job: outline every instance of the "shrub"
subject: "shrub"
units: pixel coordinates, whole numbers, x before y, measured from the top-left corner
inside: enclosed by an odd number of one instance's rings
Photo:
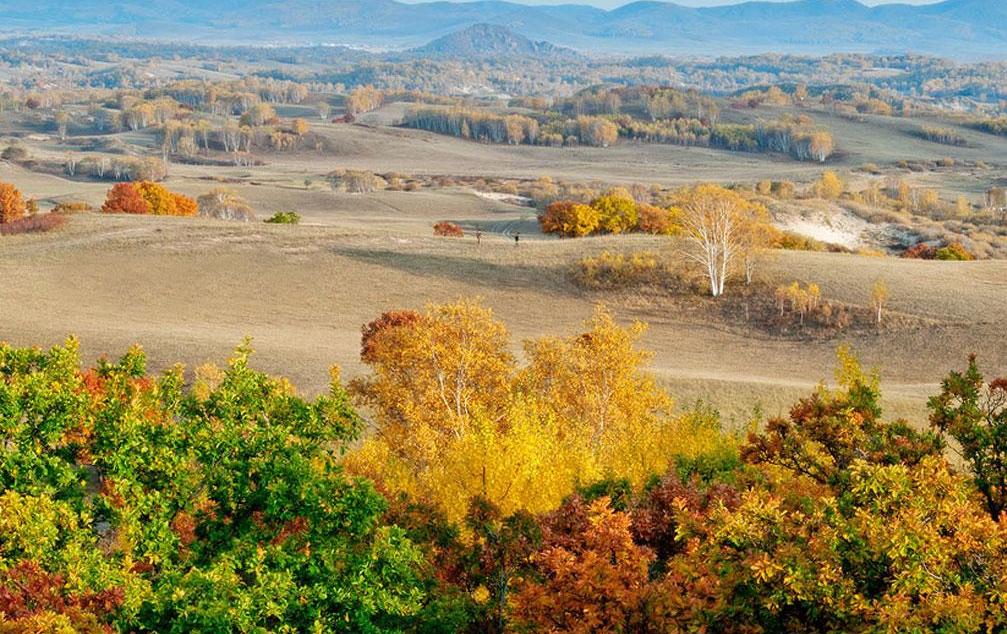
[[[796,191],[796,187],[792,181],[773,181],[771,187],[771,192],[774,197],[781,199],[790,199],[794,197]]]
[[[44,233],[61,227],[66,223],[66,218],[62,215],[50,213],[27,217],[8,223],[0,223],[0,235],[14,235],[28,233]]]
[[[646,204],[641,204],[638,210],[638,229],[643,232],[658,235],[676,235],[681,232],[681,227],[676,221],[676,213],[672,210]]]
[[[373,173],[362,170],[356,170],[338,169],[328,174],[327,178],[334,190],[350,193],[366,193],[386,189],[388,185],[385,179]]]
[[[915,134],[924,139],[936,143],[954,146],[967,146],[967,140],[959,133],[953,129],[936,127],[924,126]]]
[[[595,257],[586,257],[578,262],[573,273],[574,282],[579,286],[590,289],[615,289],[636,287],[660,283],[666,272],[656,255],[650,252],[636,252],[628,255],[606,251]]]
[[[970,252],[959,242],[953,242],[936,250],[935,259],[949,261],[970,261],[975,259],[975,256]]]
[[[176,193],[171,194],[174,204],[175,216],[190,217],[198,216],[198,204],[196,200],[184,195]]]
[[[200,216],[225,220],[234,220],[248,222],[255,219],[255,215],[248,203],[233,190],[226,188],[215,188],[197,199],[198,212]]]
[[[150,204],[135,184],[131,182],[114,184],[108,191],[106,200],[101,209],[105,213],[150,214]]]
[[[435,223],[434,228],[434,235],[442,237],[457,237],[459,238],[464,236],[464,231],[458,224],[446,221]]]
[[[22,161],[28,158],[28,151],[23,146],[17,145],[10,145],[0,153],[0,159],[13,162],[17,162]]]
[[[25,217],[26,213],[26,207],[25,202],[21,193],[14,185],[0,182],[0,224],[4,224],[18,221]]]
[[[595,232],[599,228],[600,215],[595,208],[569,200],[552,202],[538,219],[543,232],[549,234],[557,234],[569,237],[581,237]]]
[[[908,259],[918,259],[931,260],[936,258],[937,249],[934,247],[925,243],[919,243],[904,251],[901,257]]]
[[[82,201],[67,201],[57,203],[50,213],[68,215],[80,213],[84,213],[94,211],[94,209],[89,203]]]
[[[814,186],[814,192],[817,197],[828,200],[834,200],[839,198],[843,192],[845,187],[841,178],[834,171],[825,171]]]
[[[828,246],[824,243],[813,238],[789,231],[781,231],[773,237],[772,246],[779,249],[803,251],[824,251],[828,250]]]
[[[283,224],[294,225],[299,224],[301,217],[299,214],[293,211],[280,211],[275,213],[269,218],[267,218],[264,222],[272,224]]]
[[[141,193],[150,205],[152,215],[181,216],[195,216],[198,210],[196,201],[183,195],[172,192],[165,187],[161,185],[144,180],[137,185]]]

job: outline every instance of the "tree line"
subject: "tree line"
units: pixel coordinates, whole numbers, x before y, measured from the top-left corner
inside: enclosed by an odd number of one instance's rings
[[[642,142],[712,147],[736,151],[781,153],[801,161],[825,162],[835,152],[835,142],[830,132],[816,127],[808,116],[785,116],[775,121],[761,121],[756,124],[717,124],[694,118],[641,119],[630,115],[579,115],[574,118],[566,118],[553,112],[532,116],[514,113],[506,114],[475,109],[455,108],[417,107],[409,111],[401,122],[403,126],[466,139],[495,143],[559,146],[584,145],[607,148],[621,138]]]

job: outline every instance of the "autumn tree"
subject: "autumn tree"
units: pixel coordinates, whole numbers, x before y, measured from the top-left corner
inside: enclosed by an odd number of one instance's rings
[[[70,121],[70,116],[66,111],[60,110],[55,114],[54,119],[57,129],[58,136],[61,141],[66,139]]]
[[[600,213],[595,207],[567,200],[561,200],[549,204],[545,211],[539,218],[539,223],[544,233],[553,233],[568,237],[579,237],[589,235],[597,230],[600,224]]]
[[[635,229],[638,223],[638,206],[632,195],[625,188],[614,188],[592,201],[591,206],[597,211],[599,220],[599,228],[606,233],[620,234]]]
[[[582,518],[556,518],[546,522],[543,548],[535,557],[535,565],[542,578],[540,582],[526,578],[515,598],[515,619],[537,631],[581,633],[633,631],[634,616],[638,618],[649,589],[648,568],[654,556],[649,550],[635,543],[630,528],[630,514],[615,511],[610,507],[608,498],[603,497],[586,506],[573,502],[564,505],[556,514],[581,514]],[[565,534],[568,527],[573,528],[572,534]]]
[[[711,295],[717,297],[723,295],[726,283],[737,260],[748,257],[751,262],[760,244],[758,226],[765,221],[766,213],[763,207],[746,199],[736,192],[711,184],[707,184],[680,191],[674,203],[690,247],[686,252],[688,258],[702,266],[709,283]]]
[[[952,371],[942,383],[941,393],[929,399],[930,421],[933,428],[955,440],[957,450],[970,472],[992,518],[997,521],[1007,506],[1007,379],[997,379],[985,385],[975,357],[971,355],[965,372]]]
[[[835,200],[839,198],[844,190],[845,186],[842,180],[836,172],[830,170],[823,173],[820,178],[814,186],[815,194],[820,198],[827,200]]]
[[[901,422],[889,423],[881,420],[876,377],[865,375],[853,356],[843,352],[837,375],[841,387],[837,391],[820,390],[794,407],[788,421],[770,421],[765,432],[752,435],[742,455],[767,481],[762,485],[742,488],[733,501],[701,510],[684,495],[673,517],[683,552],[667,560],[667,576],[657,580],[653,612],[659,632],[734,619],[723,631],[740,632],[752,627],[769,632],[785,626],[817,631],[855,631],[897,628],[996,629],[1006,622],[997,597],[1004,583],[991,573],[991,562],[1006,554],[1003,531],[972,501],[967,479],[954,474],[942,456],[940,440]]]
[[[750,434],[747,444],[742,447],[742,456],[751,463],[775,465],[820,483],[838,487],[845,486],[845,480],[853,464],[859,460],[881,465],[902,464],[915,466],[926,457],[940,455],[942,444],[934,434],[917,432],[905,421],[883,421],[880,400],[880,382],[877,373],[866,373],[848,348],[840,348],[835,378],[839,388],[832,391],[821,385],[809,398],[803,399],[792,408],[788,417],[773,418],[767,422],[764,432]]]
[[[368,342],[370,364],[374,373],[372,377],[356,381],[352,386],[362,402],[374,409],[381,436],[395,453],[417,468],[428,465],[447,441],[465,433],[476,416],[488,416],[492,421],[502,416],[509,400],[509,384],[515,362],[507,347],[508,336],[505,326],[493,318],[492,311],[471,302],[429,306],[422,319],[376,330]]]
[[[507,332],[488,310],[468,301],[442,306],[432,306],[423,314],[401,311],[387,314],[365,327],[361,358],[373,368],[374,376],[356,381],[353,386],[360,399],[374,411],[378,433],[347,458],[348,469],[374,478],[389,490],[406,492],[419,499],[434,502],[456,521],[464,516],[471,498],[480,496],[509,514],[522,509],[542,512],[558,504],[581,473],[582,459],[576,457],[577,446],[565,444],[555,419],[547,409],[512,392],[515,361],[508,350]]]
[[[875,282],[872,288],[870,297],[872,310],[876,313],[876,321],[879,326],[882,320],[882,314],[889,297],[889,293],[887,285],[883,279],[878,278]]]
[[[384,97],[383,93],[372,86],[360,86],[353,90],[347,97],[345,101],[345,107],[348,114],[355,115],[371,111],[380,107],[383,101]]]
[[[176,215],[176,203],[175,198],[170,190],[160,184],[149,181],[141,181],[134,184],[140,194],[147,203],[148,211],[151,215],[173,216]]]
[[[648,204],[642,204],[638,206],[638,227],[641,232],[657,235],[678,235],[681,231],[681,225],[679,224],[676,210],[671,210]]]
[[[115,184],[108,192],[101,210],[106,213],[150,214],[150,205],[135,183],[128,182]]]
[[[529,362],[519,376],[520,389],[552,412],[567,443],[585,448],[597,477],[615,473],[640,487],[652,474],[663,472],[673,457],[711,448],[720,436],[718,423],[688,416],[674,416],[672,399],[644,368],[651,355],[637,345],[646,329],[642,323],[620,326],[608,311],[599,307],[591,319],[585,322],[583,332],[569,337],[546,337],[526,342],[525,349]]]
[[[203,195],[199,196],[197,200],[198,214],[203,217],[231,220],[248,221],[254,220],[255,215],[251,207],[246,200],[237,194],[234,190],[222,187],[214,189]]]
[[[10,223],[24,218],[26,213],[26,205],[21,192],[13,185],[9,183],[0,182],[0,223]]]
[[[771,224],[770,214],[763,205],[752,204],[748,213],[743,217],[737,234],[738,250],[741,268],[746,285],[752,284],[756,269],[768,250],[774,244],[780,232]]]
[[[245,126],[262,126],[276,118],[276,110],[269,104],[260,102],[253,105],[242,117],[240,121],[240,125]]]
[[[376,433],[346,459],[348,469],[375,479],[384,488],[436,504],[454,521],[465,515],[469,499],[483,497],[508,514],[521,510],[541,513],[556,507],[578,482],[591,481],[611,472],[640,486],[653,474],[666,470],[670,460],[718,445],[722,441],[717,420],[673,414],[671,399],[642,367],[649,355],[635,347],[643,326],[621,327],[602,309],[579,336],[535,340],[525,345],[529,363],[520,371],[510,352],[505,329],[481,306],[464,302],[445,306],[432,306],[423,314],[401,311],[387,314],[365,328],[362,359],[374,369],[373,376],[354,382],[354,390],[375,415]]]
[[[310,126],[306,120],[302,118],[294,118],[291,123],[291,128],[292,132],[298,136],[303,136],[307,134],[310,130]]]
[[[196,200],[184,195],[172,192],[172,196],[175,215],[179,216],[192,217],[198,215],[198,204]]]

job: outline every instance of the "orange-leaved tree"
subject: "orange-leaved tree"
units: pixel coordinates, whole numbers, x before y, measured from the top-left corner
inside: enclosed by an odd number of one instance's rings
[[[598,230],[601,218],[598,210],[591,206],[568,200],[560,200],[550,204],[539,218],[540,227],[544,233],[553,233],[568,237],[578,237],[588,235]]]
[[[187,196],[173,192],[172,196],[174,204],[175,215],[179,216],[192,217],[198,215],[198,204],[196,200]]]
[[[21,192],[12,184],[0,182],[0,223],[7,223],[14,222],[23,218],[26,213],[26,206]]]
[[[135,184],[128,182],[114,184],[108,192],[101,210],[106,213],[150,214],[150,206]]]
[[[612,510],[608,498],[603,497],[586,506],[574,499],[545,521],[544,539],[545,547],[533,558],[543,579],[541,583],[524,581],[514,599],[516,620],[536,631],[579,633],[634,631],[633,622],[639,613],[648,591],[648,568],[654,556],[648,549],[635,543],[630,528],[630,514]]]

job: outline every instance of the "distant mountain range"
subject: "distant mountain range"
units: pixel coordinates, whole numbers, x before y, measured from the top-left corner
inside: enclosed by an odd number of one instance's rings
[[[582,5],[530,6],[494,0],[408,4],[390,0],[166,0],[77,0],[6,0],[0,4],[0,30],[38,30],[90,35],[98,34],[199,41],[206,43],[345,44],[378,48],[409,49],[479,24],[505,27],[532,41],[544,41],[590,53],[608,52],[684,54],[706,56],[774,51],[787,53],[868,52],[914,52],[975,58],[995,58],[1007,56],[1007,0],[951,0],[919,6],[893,4],[868,7],[854,0],[797,0],[790,2],[752,2],[708,8],[690,8],[666,2],[639,1],[608,11]],[[432,44],[434,54],[446,43]]]

